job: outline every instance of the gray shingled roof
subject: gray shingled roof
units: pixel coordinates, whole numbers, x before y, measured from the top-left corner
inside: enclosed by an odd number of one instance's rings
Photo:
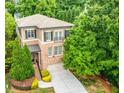
[[[31,53],[32,52],[39,52],[40,50],[40,48],[38,44],[34,45],[28,45],[28,47]]]
[[[18,19],[16,22],[18,26],[18,27],[22,27],[35,26],[39,28],[46,28],[61,27],[69,27],[73,26],[73,24],[63,21],[53,18],[48,17],[43,15],[37,14],[35,15],[34,15],[22,18]]]

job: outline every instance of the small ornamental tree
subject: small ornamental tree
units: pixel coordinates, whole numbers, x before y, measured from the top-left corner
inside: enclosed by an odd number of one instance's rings
[[[20,81],[23,80],[27,79],[33,76],[34,75],[34,71],[31,59],[31,54],[30,54],[28,49],[26,45],[22,48],[20,47],[18,43],[16,43],[15,48],[13,52],[13,60],[12,69],[11,67],[10,75],[12,79]]]

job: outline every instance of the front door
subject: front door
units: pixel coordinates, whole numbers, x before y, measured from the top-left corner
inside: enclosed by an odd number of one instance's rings
[[[36,62],[38,62],[38,53],[32,53],[32,61],[35,65]]]

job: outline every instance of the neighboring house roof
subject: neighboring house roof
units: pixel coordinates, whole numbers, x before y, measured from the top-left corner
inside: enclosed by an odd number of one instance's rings
[[[40,50],[40,48],[38,44],[34,45],[28,45],[28,47],[31,53],[32,52],[39,52]]]
[[[73,26],[73,24],[60,20],[53,18],[48,17],[43,15],[37,14],[35,15],[30,16],[22,18],[21,18],[16,21],[19,28],[20,27],[28,27],[35,26],[39,28],[53,28],[56,27],[54,28],[59,27],[69,27]]]

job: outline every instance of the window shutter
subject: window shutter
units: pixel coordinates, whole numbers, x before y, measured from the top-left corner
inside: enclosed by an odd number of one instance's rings
[[[35,32],[35,38],[37,38],[36,33],[36,29]]]
[[[53,39],[53,32],[51,32],[51,42]]]
[[[44,42],[46,42],[46,32],[44,32]]]
[[[27,30],[25,30],[25,38],[27,39],[28,38],[27,35]]]

